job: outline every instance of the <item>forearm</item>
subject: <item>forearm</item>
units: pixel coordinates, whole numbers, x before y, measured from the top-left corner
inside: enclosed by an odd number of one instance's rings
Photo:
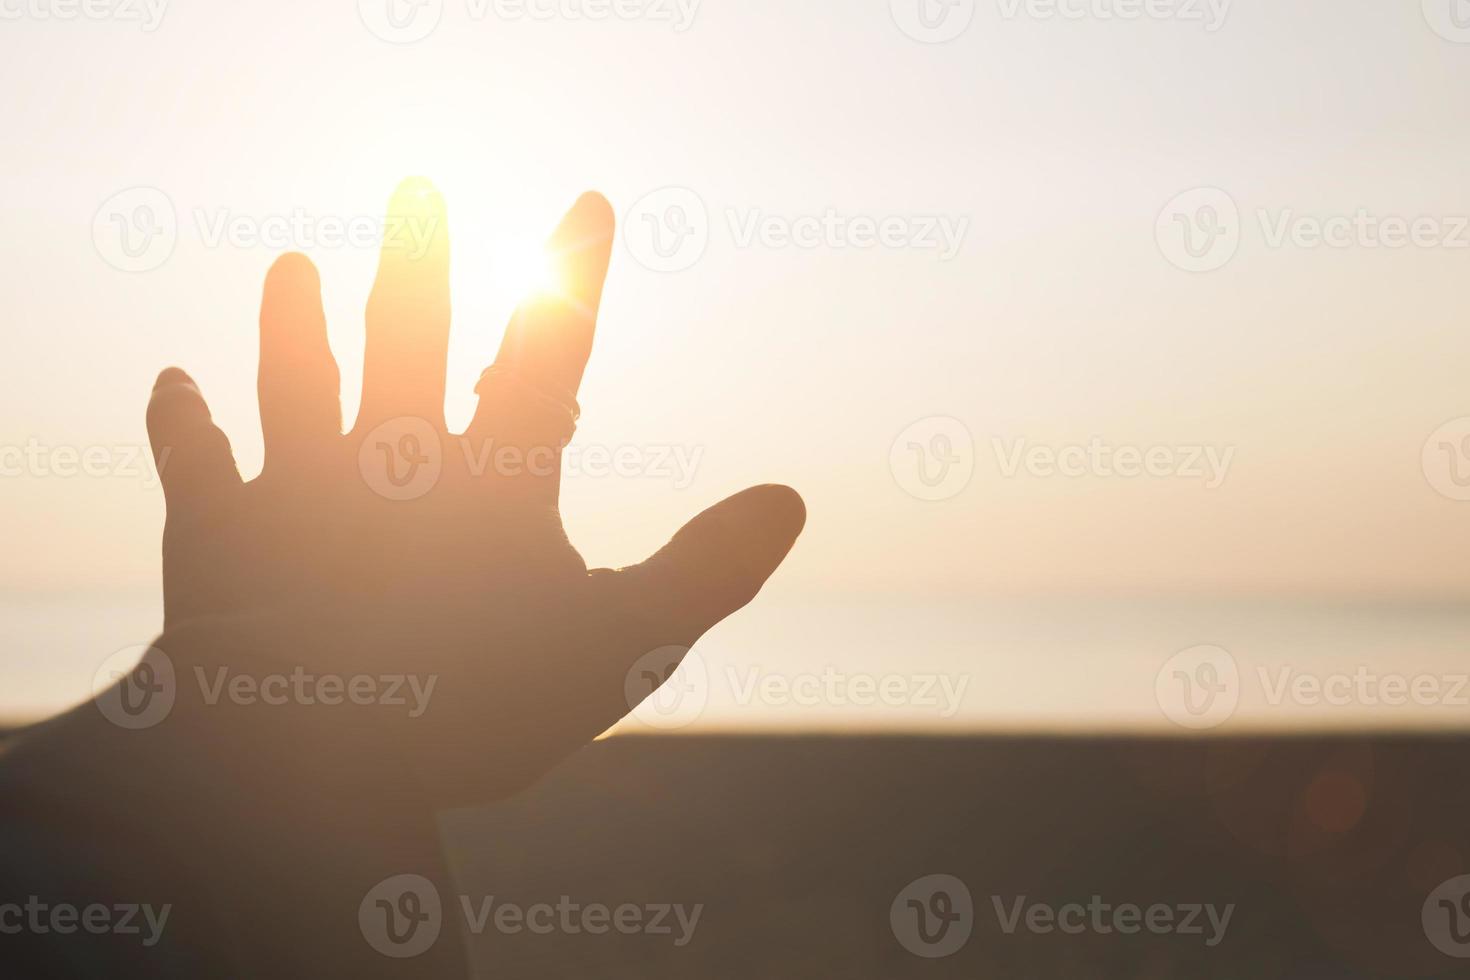
[[[205,698],[199,686],[180,679],[168,717],[137,731],[120,728],[92,703],[14,737],[0,758],[0,821],[6,830],[0,903],[32,907],[17,931],[0,931],[0,947],[21,952],[35,964],[26,975],[49,976],[466,976],[459,936],[448,927],[431,949],[414,959],[392,959],[374,950],[358,927],[358,905],[378,881],[403,873],[424,875],[449,897],[433,816],[383,748],[356,737],[366,726],[327,724],[300,705],[289,705],[265,718],[243,713],[268,709]],[[204,629],[167,634],[156,644],[177,664],[239,659],[258,650],[262,635]],[[51,923],[52,911],[93,907],[134,908],[132,930],[61,931]],[[372,779],[377,796],[358,795]]]
[[[9,739],[0,762],[0,923],[0,946],[6,963],[24,963],[17,975],[45,977],[206,975],[218,966],[233,974],[228,947],[221,945],[220,911],[210,899],[199,853],[210,853],[196,835],[183,836],[173,792],[167,790],[162,765],[154,779],[125,778],[131,766],[116,744],[117,732],[100,729],[101,715],[86,705]]]

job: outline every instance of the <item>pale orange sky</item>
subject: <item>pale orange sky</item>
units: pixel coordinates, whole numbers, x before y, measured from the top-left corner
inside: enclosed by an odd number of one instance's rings
[[[1470,592],[1469,505],[1436,494],[1420,467],[1424,440],[1446,420],[1470,414],[1469,249],[1269,248],[1256,214],[1470,215],[1464,167],[1470,147],[1459,99],[1470,81],[1470,49],[1436,35],[1415,3],[1239,0],[1217,32],[1184,22],[1006,19],[1002,5],[981,3],[967,32],[942,46],[907,38],[882,3],[701,3],[687,31],[657,21],[483,20],[448,0],[438,30],[414,45],[389,45],[371,34],[350,4],[271,3],[167,7],[155,31],[113,22],[11,21],[0,26],[0,80],[6,92],[6,355],[0,363],[0,446],[106,447],[116,460],[144,442],[143,403],[157,369],[176,362],[198,377],[248,476],[259,468],[254,325],[262,274],[279,249],[209,243],[207,228],[222,216],[374,217],[399,177],[420,172],[438,181],[452,208],[456,301],[450,416],[463,419],[513,300],[500,257],[538,239],[583,188],[601,188],[622,214],[658,187],[691,188],[708,211],[709,247],[693,268],[658,274],[618,248],[583,399],[582,445],[680,447],[700,460],[688,486],[660,477],[581,478],[563,495],[571,535],[594,564],[635,561],[710,501],[754,481],[789,481],[806,495],[812,520],[780,583],[792,591],[877,596],[1043,592],[1462,596]],[[156,584],[162,496],[137,475],[51,477],[29,471],[0,478],[0,582],[10,589],[142,588]],[[1096,437],[1114,446],[1208,446],[1234,449],[1225,481],[1003,475],[992,441],[1065,448]],[[755,213],[784,220],[831,210],[848,218],[939,216],[969,224],[952,259],[921,249],[741,245],[737,228]],[[1243,214],[1240,253],[1220,271],[1191,275],[1166,262],[1153,235],[1158,214],[1180,190],[1224,187]],[[116,192],[137,185],[163,190],[179,217],[178,245],[160,268],[130,274],[109,267],[93,242],[93,217]],[[908,496],[889,468],[894,437],[930,415],[961,419],[975,440],[974,477],[963,493],[935,503]],[[321,269],[349,418],[354,405],[372,248],[306,247]]]

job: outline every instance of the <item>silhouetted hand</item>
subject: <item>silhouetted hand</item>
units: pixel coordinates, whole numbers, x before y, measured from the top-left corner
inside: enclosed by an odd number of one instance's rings
[[[788,487],[758,486],[718,504],[689,523],[657,554],[634,568],[589,571],[563,531],[558,505],[560,451],[575,427],[577,392],[588,356],[613,238],[613,215],[604,198],[588,193],[575,204],[549,242],[560,286],[527,299],[509,326],[495,365],[481,381],[478,413],[462,437],[447,433],[443,411],[450,318],[448,229],[441,196],[424,181],[408,181],[393,195],[377,280],[368,305],[362,404],[353,432],[341,434],[337,367],[329,349],[317,273],[306,257],[286,254],[267,275],[260,319],[259,397],[266,456],[261,477],[243,484],[228,446],[191,379],[175,368],[161,374],[148,411],[149,432],[162,469],[168,512],[164,541],[166,633],[159,641],[184,689],[193,679],[268,670],[260,661],[321,676],[409,676],[432,693],[416,718],[397,705],[352,712],[301,712],[299,738],[338,742],[343,715],[353,717],[342,749],[371,760],[358,769],[329,756],[338,791],[369,801],[404,772],[431,805],[473,802],[518,788],[629,712],[628,671],[651,651],[683,648],[752,598],[785,556],[805,522],[802,500]],[[253,729],[249,712],[233,711],[241,749],[270,733]]]
[[[172,909],[160,943],[146,948],[120,935],[84,941],[48,933],[15,954],[28,975],[464,977],[466,970],[434,818],[438,808],[496,798],[522,786],[626,715],[652,675],[666,678],[689,644],[752,598],[787,553],[805,520],[795,492],[769,485],[742,492],[698,516],[648,561],[628,569],[589,571],[564,534],[558,509],[559,459],[579,413],[575,403],[611,251],[613,216],[600,196],[582,197],[552,238],[562,288],[533,297],[515,314],[494,367],[481,379],[479,410],[467,434],[451,437],[442,419],[450,309],[448,236],[441,199],[428,185],[410,182],[395,193],[377,281],[369,303],[362,407],[353,433],[341,434],[337,368],[329,350],[316,271],[303,256],[286,255],[268,272],[262,309],[259,394],[267,457],[261,478],[244,484],[195,384],[177,368],[159,376],[147,417],[168,503],[164,543],[165,630],[137,667],[87,704],[7,742],[0,771],[0,816],[11,826],[45,831],[20,874],[74,903],[116,900]],[[445,937],[408,960],[372,937],[384,914],[372,897],[406,874],[426,877],[445,900]]]

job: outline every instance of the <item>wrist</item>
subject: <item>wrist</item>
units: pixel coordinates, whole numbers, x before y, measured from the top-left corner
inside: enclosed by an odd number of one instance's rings
[[[357,928],[357,906],[379,882],[400,874],[421,874],[449,894],[434,815],[373,713],[291,701],[276,703],[233,696],[213,683],[215,667],[228,664],[230,676],[276,676],[282,665],[279,624],[262,619],[200,622],[165,633],[129,678],[91,702],[22,734],[0,760],[7,824],[44,833],[54,851],[83,869],[77,902],[95,901],[106,894],[174,909],[166,956],[181,946],[229,957],[229,968],[216,975],[332,975],[351,963],[353,975],[391,975],[402,966],[374,951]],[[433,957],[459,958],[455,936],[438,942]],[[48,870],[47,879],[63,879],[78,872],[70,866]]]

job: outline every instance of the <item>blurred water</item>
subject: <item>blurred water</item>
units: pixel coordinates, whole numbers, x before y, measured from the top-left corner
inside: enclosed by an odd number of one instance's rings
[[[1470,728],[1470,609],[1459,606],[1238,601],[998,600],[912,600],[781,596],[774,592],[711,632],[662,695],[645,703],[618,731],[690,733],[715,730],[1029,731],[1105,731],[1200,732],[1392,729],[1434,730]],[[117,650],[150,642],[161,620],[161,603],[152,593],[10,595],[0,601],[0,645],[5,658],[0,720],[35,718],[88,698],[98,665]],[[1238,679],[1196,729],[1177,725],[1183,695],[1199,699],[1231,679],[1194,662],[1170,659],[1202,644],[1227,652]],[[1185,693],[1180,674],[1201,686]]]
[[[0,686],[0,724],[34,719],[88,699],[92,694],[93,676],[106,658],[122,648],[148,644],[160,631],[162,620],[161,596],[152,592],[101,591],[13,593],[0,598],[0,655],[4,658],[4,679]]]
[[[774,598],[721,626],[699,647],[709,671],[708,704],[699,723],[719,728],[754,725],[796,730],[817,727],[958,731],[1108,731],[1194,732],[1465,728],[1470,721],[1470,609],[1456,605],[1327,602],[1071,599],[888,601],[878,598],[786,603]],[[837,675],[838,698],[828,697],[828,684],[806,686],[822,692],[822,704],[797,704],[793,697],[749,698],[751,669],[796,681],[811,671]],[[1186,695],[1198,709],[1212,680],[1224,686],[1213,713],[1193,718],[1183,706]],[[900,696],[863,706],[856,704],[864,677]],[[964,691],[955,711],[945,691]],[[1203,661],[1180,653],[1210,647]],[[1197,686],[1184,692],[1180,674]]]

